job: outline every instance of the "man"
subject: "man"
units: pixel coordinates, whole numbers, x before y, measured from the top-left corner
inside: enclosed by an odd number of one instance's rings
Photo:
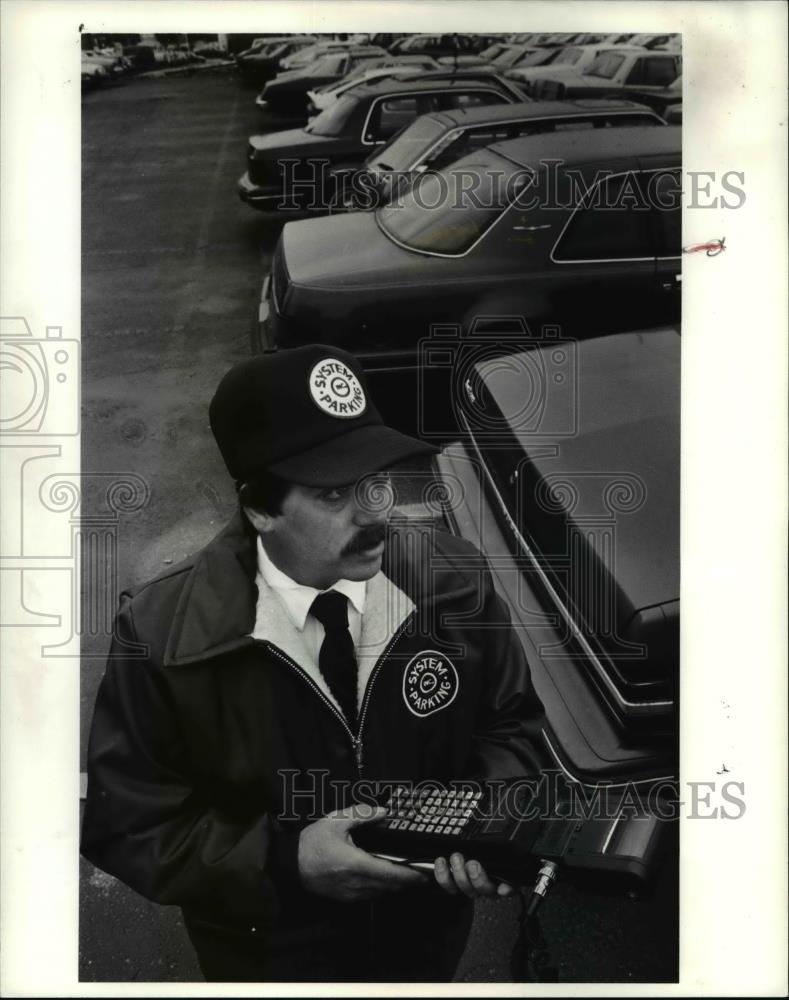
[[[445,534],[414,529],[386,531],[392,498],[386,482],[365,478],[430,448],[382,424],[355,358],[335,348],[312,345],[244,361],[225,375],[210,406],[211,428],[240,496],[239,516],[197,555],[123,598],[107,668],[97,700],[88,753],[89,781],[81,848],[87,858],[152,900],[181,906],[205,976],[215,981],[420,981],[449,979],[468,933],[472,898],[507,894],[475,861],[456,852],[436,861],[434,876],[370,855],[353,844],[354,827],[379,820],[384,810],[359,807],[381,783],[503,778],[536,773],[541,706],[532,689],[523,652],[488,576],[469,545]]]

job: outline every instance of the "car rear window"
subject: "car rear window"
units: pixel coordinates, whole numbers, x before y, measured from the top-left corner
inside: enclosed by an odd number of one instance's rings
[[[392,204],[378,209],[376,215],[380,228],[393,241],[407,248],[431,254],[457,256],[466,252],[486,233],[523,189],[532,175],[509,161],[488,151],[486,156],[472,155],[446,170],[423,174],[409,192]]]
[[[373,169],[392,170],[406,170],[417,157],[434,142],[439,139],[445,130],[445,124],[428,114],[418,118],[367,159],[366,166]]]

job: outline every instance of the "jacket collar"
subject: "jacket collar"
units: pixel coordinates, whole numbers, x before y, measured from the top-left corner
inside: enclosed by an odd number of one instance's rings
[[[220,655],[253,642],[249,637],[255,625],[256,569],[255,533],[239,510],[225,529],[197,554],[182,590],[170,630],[164,658],[164,666],[179,666]]]
[[[165,667],[184,666],[253,645],[252,633],[256,622],[258,591],[255,580],[257,571],[256,534],[240,510],[226,528],[196,555],[182,590],[169,632],[164,659]],[[423,527],[400,521],[391,524],[382,571],[370,581],[361,639],[360,673],[364,670],[361,660],[366,659],[370,670],[390,639],[411,611],[453,599],[473,589],[472,576],[437,549]]]

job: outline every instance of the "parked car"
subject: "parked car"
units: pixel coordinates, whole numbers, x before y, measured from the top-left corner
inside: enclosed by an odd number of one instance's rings
[[[494,57],[491,64],[496,69],[501,72],[529,66],[548,65],[556,59],[561,49],[557,47],[550,48],[531,45],[508,45]]]
[[[653,33],[647,33],[634,35],[629,44],[637,46],[641,46],[647,49],[652,50],[660,48],[673,51],[679,51],[681,44],[681,35],[674,33],[661,34]]]
[[[81,59],[83,66],[90,64],[103,67],[106,72],[107,78],[117,78],[128,72],[132,64],[130,59],[125,57],[120,53],[108,53],[95,50],[84,50],[81,54]]]
[[[107,82],[110,78],[110,74],[104,65],[88,58],[83,55],[81,61],[81,86],[83,90],[96,88]]]
[[[207,60],[212,59],[228,59],[230,55],[227,49],[217,41],[198,41],[193,45],[192,50],[194,54]]]
[[[631,40],[635,37],[635,33],[609,33],[601,39],[602,42],[612,46],[623,44],[630,44]]]
[[[682,99],[682,74],[664,88],[649,88],[642,90],[635,85],[628,87],[628,97],[633,100],[649,106],[668,121],[670,115],[676,115],[676,109],[681,105]],[[678,122],[669,122],[675,124]]]
[[[456,53],[450,56],[440,56],[437,61],[442,67],[451,67],[466,68],[490,65],[490,60],[486,58],[481,54],[463,53]]]
[[[637,91],[639,95],[664,88],[675,80],[681,71],[681,55],[673,53],[645,52],[629,45],[615,47],[601,54],[580,74],[572,73],[553,79],[550,69],[531,81],[530,93],[537,98],[555,100],[596,96],[629,96],[629,91]]]
[[[410,373],[399,394],[412,390],[418,343],[435,326],[465,325],[471,316],[493,311],[524,316],[528,324],[559,324],[574,335],[589,335],[679,320],[681,252],[681,129],[667,127],[630,127],[550,133],[496,143],[469,155],[442,171],[428,174],[399,201],[376,210],[286,223],[263,286],[258,313],[258,345],[287,347],[319,337],[357,353],[368,370]],[[459,195],[476,179],[473,198]]]
[[[444,447],[435,464],[447,498],[445,526],[473,543],[484,553],[528,657],[534,685],[546,709],[545,748],[556,769],[583,783],[653,781],[676,776],[679,649],[679,585],[680,333],[673,327],[621,333],[577,341],[544,337],[516,322],[507,327],[474,333],[462,340],[446,334],[424,345],[425,366],[433,354],[447,379],[454,379],[461,430],[458,441]]]
[[[358,47],[357,43],[347,40],[323,39],[305,47],[280,60],[280,71],[285,72],[301,69],[323,56],[348,50],[352,48]]]
[[[239,54],[236,58],[236,63],[239,74],[244,82],[261,82],[273,78],[280,69],[280,60],[292,53],[313,44],[316,40],[314,36],[304,35],[297,35],[274,40],[263,45],[254,51]]]
[[[682,125],[682,102],[668,106],[666,110],[665,117],[667,124],[676,125]]]
[[[305,127],[250,137],[248,148],[247,171],[238,182],[238,192],[242,200],[256,208],[274,208],[286,201],[293,208],[298,203],[314,204],[321,211],[327,202],[342,205],[333,192],[323,192],[322,196],[307,192],[295,197],[293,187],[314,180],[320,175],[320,162],[336,167],[357,167],[376,145],[382,144],[415,118],[428,112],[487,104],[515,103],[510,89],[490,76],[483,79],[454,77],[419,81],[391,79],[378,83],[356,87],[341,97]],[[285,173],[280,163],[285,160],[291,161]]]
[[[395,75],[401,77],[419,75],[427,70],[440,69],[439,63],[430,56],[418,55],[409,56],[388,56],[363,63],[340,80],[309,91],[307,109],[308,113],[316,113],[326,108],[345,92],[359,85]]]
[[[390,53],[405,54],[427,54],[437,58],[444,56],[451,56],[455,53],[475,54],[483,49],[489,44],[487,40],[488,36],[475,36],[467,34],[411,34],[396,41],[389,49]]]
[[[444,169],[471,152],[508,139],[554,131],[588,128],[664,125],[663,119],[651,109],[631,102],[618,100],[588,100],[576,102],[535,102],[483,107],[433,113],[419,118],[369,155],[360,169],[366,176],[364,184],[356,177],[349,177],[345,188],[360,192],[355,198],[350,194],[346,207],[369,209],[385,203],[397,193],[403,193],[424,171]]]
[[[571,45],[559,50],[549,64],[514,67],[508,75],[522,85],[527,93],[531,92],[532,81],[539,79],[543,81],[560,79],[569,75],[583,73],[585,69],[591,65],[600,54],[611,49],[610,45],[592,44],[588,45]],[[641,48],[633,51],[643,52],[648,51]],[[623,46],[621,51],[631,51]]]
[[[461,80],[467,83],[471,81],[486,84],[491,84],[502,92],[509,94],[513,101],[523,101],[529,99],[517,82],[512,80],[492,66],[473,67],[453,69],[448,67],[442,67],[438,70],[428,70],[421,74],[419,80],[425,82],[432,82]],[[395,74],[396,79],[400,74]]]
[[[367,65],[384,54],[382,49],[371,47],[358,47],[328,54],[320,57],[302,69],[281,73],[274,79],[266,83],[256,102],[258,106],[265,107],[278,112],[305,113],[307,109],[309,91],[328,84],[341,81],[350,73],[361,66]]]

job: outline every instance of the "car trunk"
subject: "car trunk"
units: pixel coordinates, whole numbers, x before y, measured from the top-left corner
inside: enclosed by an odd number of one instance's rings
[[[671,330],[556,344],[478,367],[479,382],[474,393],[484,411],[465,402],[474,429],[475,412],[486,416],[475,430],[482,446],[492,432],[498,447],[487,449],[487,462],[510,513],[554,589],[591,646],[614,691],[617,712],[627,718],[630,704],[646,706],[652,716],[671,715],[675,696],[679,654],[679,335]]]

